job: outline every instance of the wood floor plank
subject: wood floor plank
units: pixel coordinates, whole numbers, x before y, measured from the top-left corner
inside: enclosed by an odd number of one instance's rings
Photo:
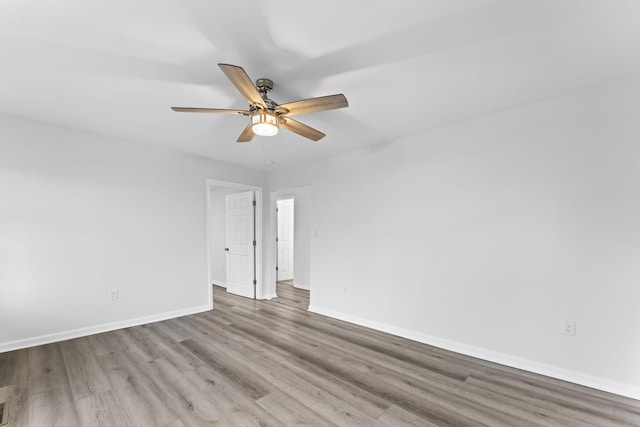
[[[310,405],[310,409],[317,414],[328,420],[331,425],[351,426],[372,427],[381,425],[376,419],[362,412],[345,402],[330,395],[326,395],[314,404]],[[288,394],[294,396],[286,390],[282,390]],[[297,397],[296,400],[301,401]]]
[[[127,328],[114,331],[111,333],[117,338],[118,343],[116,348],[128,354],[128,355],[135,363],[144,362],[149,362],[162,356],[155,350],[157,349],[147,341],[138,340],[132,333],[132,328]]]
[[[154,331],[158,340],[162,341],[164,346],[168,347],[167,352],[163,354],[163,358],[167,359],[167,355],[172,364],[182,371],[188,371],[202,366],[203,364],[202,360],[197,357],[192,353],[188,351],[182,346],[179,344],[185,339],[175,339],[169,331],[172,329],[163,323],[165,322],[160,322],[144,326]]]
[[[59,343],[60,348],[72,393],[75,400],[79,400],[92,395],[110,390],[110,383],[103,370],[96,358],[89,340],[85,339],[75,339]]]
[[[257,402],[234,384],[225,376],[207,366],[203,366],[194,372],[188,372],[184,374],[191,382],[194,386],[197,392],[216,402],[219,407],[224,408],[227,419],[234,425],[239,425],[280,426],[279,421],[257,404]]]
[[[193,371],[186,372],[180,371],[172,364],[162,359],[157,359],[147,365],[155,382],[162,388],[166,398],[176,402],[180,410],[178,414],[182,421],[190,425],[206,425],[210,424],[233,425],[233,421],[227,418],[231,412],[226,397],[218,393],[210,393],[211,389],[200,391],[194,385],[188,374],[197,374]]]
[[[151,327],[156,333],[160,335],[166,340],[172,342],[180,342],[187,339],[193,338],[193,335],[191,331],[186,331],[182,328],[177,327],[183,323],[178,319],[168,319],[170,320],[161,321],[146,325],[145,326]]]
[[[114,394],[118,399],[125,411],[129,420],[133,421],[138,425],[163,426],[179,418],[171,412],[163,400],[155,385],[151,385],[145,376],[139,374],[139,364],[145,362],[136,362],[127,354],[123,352],[113,352],[98,358],[109,379]]]
[[[29,396],[28,417],[28,425],[33,426],[67,427],[80,425],[70,387],[60,386],[49,388]]]
[[[9,406],[8,419],[9,425],[24,426],[28,425],[29,398],[28,387],[29,372],[28,361],[28,348],[10,352],[0,353],[0,386],[3,390],[3,397]]]
[[[226,377],[238,387],[255,400],[259,399],[264,396],[270,393],[270,387],[262,381],[258,381],[250,375],[247,375],[247,371],[241,366],[234,363],[233,359],[224,356],[219,353],[215,353],[204,345],[191,340],[186,340],[181,343],[187,349],[195,354],[204,361],[207,367],[215,370]]]
[[[134,421],[129,419],[122,405],[113,392],[109,390],[104,392],[93,394],[75,401],[80,426],[87,427],[111,427],[115,426],[122,427],[133,427],[137,425]]]
[[[274,302],[294,307],[298,309],[307,310],[309,306],[309,291],[293,287],[293,281],[282,281],[277,283],[276,287],[278,298],[274,299]]]
[[[173,415],[189,426],[228,425],[224,412],[217,406],[216,402],[203,402],[203,396],[189,391],[189,383],[173,365],[161,359],[157,359],[148,363],[140,364],[139,373],[156,389],[155,393]]]
[[[154,360],[161,358],[173,364],[178,369],[182,371],[190,370],[201,365],[201,361],[195,357],[190,357],[191,353],[187,351],[177,343],[170,340],[164,339],[163,335],[147,325],[134,328],[130,328],[130,332],[136,341],[145,343],[146,349],[151,349],[150,354],[154,355]]]
[[[33,395],[58,389],[59,388],[68,387],[68,379],[65,365],[60,351],[59,344],[55,343],[41,346],[33,347],[28,350],[28,391],[30,395]]]
[[[414,414],[396,406],[391,406],[378,420],[379,424],[386,427],[438,427],[438,425],[425,420],[422,418]]]
[[[114,334],[106,332],[108,333],[101,333],[89,336],[84,338],[89,344],[94,355],[98,357],[108,354],[114,350],[119,347],[116,343],[116,339]]]
[[[22,349],[22,350],[0,353],[0,387],[25,383],[28,379],[29,370],[28,369],[28,349]]]
[[[276,391],[258,399],[258,404],[267,410],[271,414],[281,422],[281,425],[292,426],[319,426],[330,425],[330,421],[322,417],[287,394],[281,391]]]

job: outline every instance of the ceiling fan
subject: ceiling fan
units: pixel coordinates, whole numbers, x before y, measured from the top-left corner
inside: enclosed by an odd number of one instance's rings
[[[314,141],[320,140],[325,134],[291,118],[290,116],[347,107],[348,103],[346,97],[342,94],[306,99],[278,105],[266,95],[273,89],[273,83],[270,79],[262,78],[257,80],[255,86],[243,68],[238,66],[227,64],[218,64],[224,73],[246,99],[249,103],[249,110],[201,108],[179,107],[170,107],[175,112],[225,113],[241,115],[250,117],[250,121],[238,138],[236,142],[250,142],[255,135],[266,136],[277,135],[279,126]]]

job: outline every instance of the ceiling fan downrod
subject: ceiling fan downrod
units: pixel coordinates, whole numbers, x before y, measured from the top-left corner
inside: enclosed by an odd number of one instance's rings
[[[260,78],[256,80],[256,86],[268,109],[273,110],[277,107],[277,103],[272,100],[268,98],[268,93],[272,90],[274,85],[272,80],[265,78]]]

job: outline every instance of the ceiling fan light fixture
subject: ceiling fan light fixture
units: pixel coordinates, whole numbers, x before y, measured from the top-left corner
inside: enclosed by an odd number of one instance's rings
[[[261,136],[273,136],[277,134],[279,129],[278,124],[278,117],[274,114],[270,112],[262,110],[258,110],[251,117],[252,125],[252,129],[255,134]]]

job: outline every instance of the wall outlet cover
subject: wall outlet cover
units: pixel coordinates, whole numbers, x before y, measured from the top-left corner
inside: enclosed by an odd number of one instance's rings
[[[571,336],[575,336],[576,334],[576,321],[574,320],[564,320],[562,324],[562,334],[564,335]]]

